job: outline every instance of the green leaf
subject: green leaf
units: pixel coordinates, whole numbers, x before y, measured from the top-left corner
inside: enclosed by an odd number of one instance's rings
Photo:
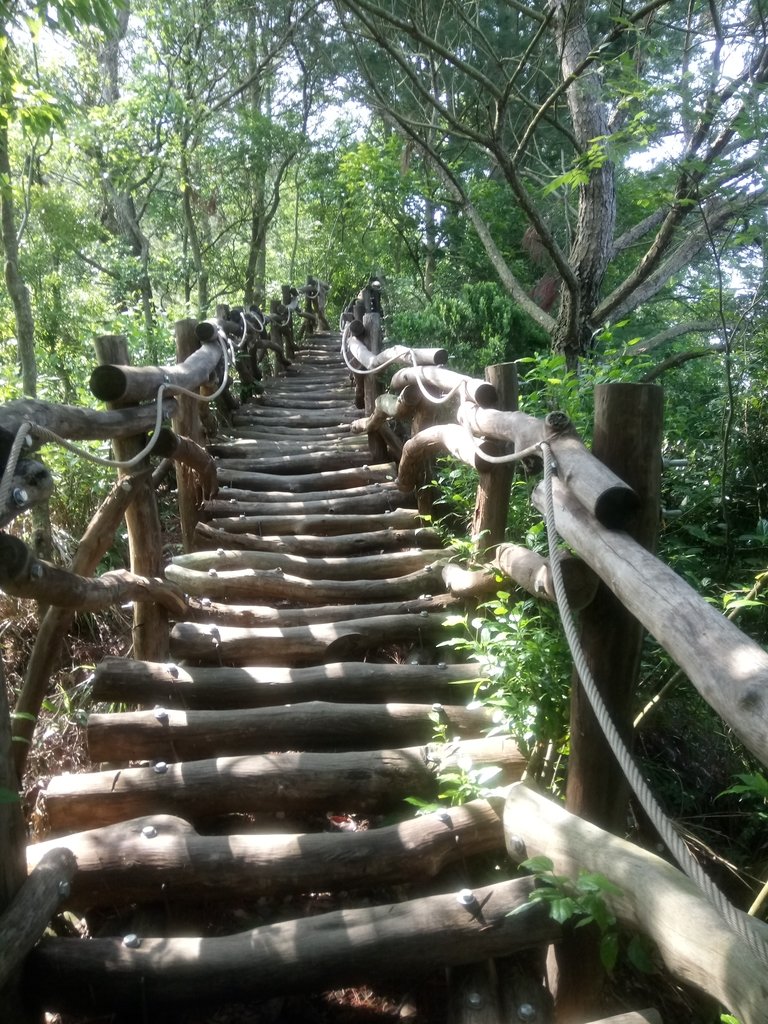
[[[550,917],[561,925],[571,919],[578,910],[578,905],[574,899],[566,896],[552,899],[550,905]]]
[[[554,869],[554,864],[551,859],[543,855],[539,855],[520,862],[521,867],[535,874],[551,873]]]
[[[600,957],[602,965],[608,973],[611,973],[617,961],[619,949],[619,940],[617,932],[611,931],[606,933],[601,937],[600,946]]]

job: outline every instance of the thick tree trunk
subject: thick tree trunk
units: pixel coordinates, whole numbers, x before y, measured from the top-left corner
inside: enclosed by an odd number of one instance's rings
[[[615,177],[613,164],[606,158],[600,165],[590,170],[587,182],[579,187],[577,222],[568,261],[575,274],[575,286],[561,288],[561,304],[552,339],[553,350],[565,355],[568,366],[575,368],[580,357],[590,350],[595,326],[591,320],[592,311],[597,307],[603,276],[611,253],[616,213]],[[576,77],[566,92],[575,136],[583,158],[595,139],[606,137],[609,133],[606,108],[601,96],[601,85],[598,70],[591,68]],[[585,0],[577,0],[573,3],[556,0],[554,7],[554,29],[563,79],[567,80],[591,53]]]

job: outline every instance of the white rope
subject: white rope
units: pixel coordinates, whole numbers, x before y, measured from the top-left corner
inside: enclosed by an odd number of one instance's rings
[[[593,677],[581,644],[567,597],[561,569],[552,490],[553,459],[550,447],[545,441],[541,445],[544,458],[545,515],[550,564],[559,611],[572,657],[584,690],[607,741],[635,795],[664,842],[683,870],[702,891],[733,931],[745,941],[753,954],[768,966],[768,944],[757,931],[748,915],[730,903],[693,857],[672,823],[656,800],[614,724]]]

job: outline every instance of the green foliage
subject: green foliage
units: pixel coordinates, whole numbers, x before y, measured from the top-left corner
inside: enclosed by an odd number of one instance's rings
[[[547,337],[497,284],[486,281],[474,284],[464,284],[457,296],[439,296],[422,308],[395,310],[391,318],[390,337],[397,342],[418,347],[446,347],[451,355],[451,364],[465,373],[482,376],[486,366],[520,358],[547,346]]]
[[[481,665],[487,680],[477,685],[476,696],[484,705],[493,709],[497,731],[510,732],[527,752],[539,743],[552,743],[561,750],[567,743],[571,663],[566,643],[555,611],[548,605],[528,599],[514,601],[509,593],[500,590],[496,599],[479,607],[476,616],[450,616],[447,621],[452,626],[463,626],[466,634],[445,641],[443,645],[459,650]]]

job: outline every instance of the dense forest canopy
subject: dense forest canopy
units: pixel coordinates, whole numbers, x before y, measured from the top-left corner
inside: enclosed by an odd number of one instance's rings
[[[685,435],[706,455],[690,504],[708,511],[704,532],[726,531],[729,564],[739,534],[758,535],[765,520],[763,399],[766,167],[762,144],[768,41],[762,0],[729,2],[553,3],[399,0],[179,3],[62,0],[54,5],[22,1],[3,5],[0,169],[6,288],[0,295],[0,356],[5,400],[24,394],[60,401],[84,400],[92,336],[104,332],[128,333],[138,360],[168,357],[169,320],[211,314],[217,302],[261,304],[310,272],[332,283],[332,301],[340,308],[372,272],[385,276],[392,340],[446,343],[469,370],[506,358],[548,359],[533,376],[550,382],[547,402],[579,406],[592,376],[631,380],[672,367],[664,380],[683,382],[669,429],[668,448],[677,455]],[[583,387],[570,387],[558,368],[562,362],[582,374]]]

